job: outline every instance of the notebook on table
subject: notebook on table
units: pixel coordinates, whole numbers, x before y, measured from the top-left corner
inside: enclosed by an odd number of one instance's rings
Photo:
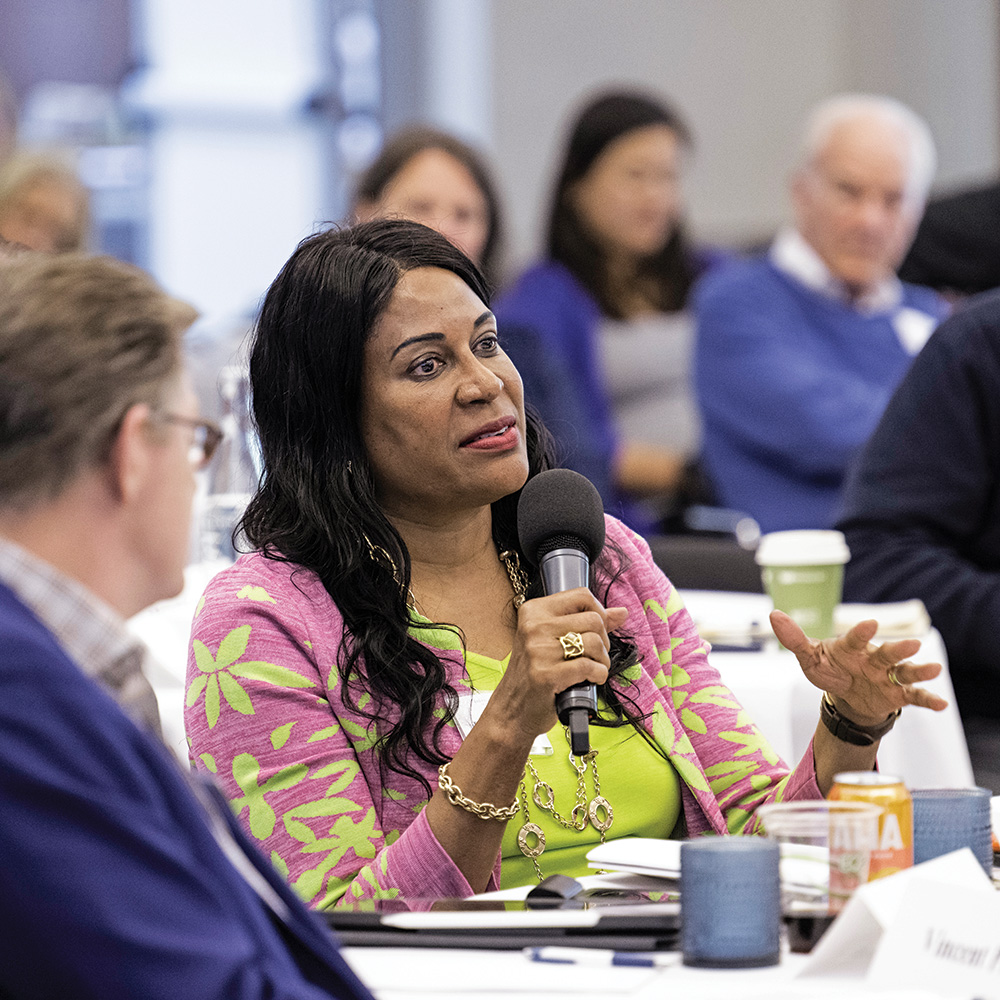
[[[430,947],[512,949],[551,944],[622,950],[655,951],[677,948],[680,923],[680,909],[677,901],[659,901],[630,891],[584,890],[568,898],[536,897],[516,900],[462,899],[412,900],[361,900],[320,912],[344,946]]]

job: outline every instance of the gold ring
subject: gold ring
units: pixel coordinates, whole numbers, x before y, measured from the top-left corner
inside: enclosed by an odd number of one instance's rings
[[[888,672],[888,678],[893,685],[899,686],[903,686],[896,674],[895,669],[890,669]]]
[[[580,633],[576,632],[568,632],[558,638],[563,650],[563,659],[568,660],[580,657],[584,655],[584,648],[583,639]]]

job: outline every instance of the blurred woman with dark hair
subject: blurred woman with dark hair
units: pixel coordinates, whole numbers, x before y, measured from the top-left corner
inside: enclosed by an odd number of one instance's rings
[[[484,158],[468,144],[448,133],[426,126],[409,126],[390,136],[377,157],[360,177],[356,188],[354,214],[359,222],[384,217],[407,218],[436,229],[458,246],[480,269],[493,286],[497,282],[502,248],[501,210],[496,187]]]
[[[597,450],[608,468],[608,486],[603,492],[606,508],[643,530],[669,516],[680,501],[705,498],[695,466],[700,444],[700,427],[689,378],[694,326],[686,311],[689,292],[698,275],[720,256],[694,252],[684,231],[680,185],[683,161],[691,143],[690,131],[677,112],[664,102],[639,92],[608,92],[588,102],[574,122],[553,195],[548,230],[548,260],[529,269],[496,303],[497,317],[505,327],[528,327],[569,367],[576,391],[587,401],[590,424],[583,428],[550,427],[558,441],[569,433],[568,449]]]

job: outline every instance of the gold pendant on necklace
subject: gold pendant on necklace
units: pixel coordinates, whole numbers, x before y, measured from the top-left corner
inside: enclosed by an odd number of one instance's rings
[[[571,825],[579,832],[583,832],[586,827],[588,820],[588,811],[585,803],[577,803],[573,808],[570,814]]]
[[[524,856],[534,859],[538,857],[545,851],[545,835],[540,826],[531,822],[525,822],[518,831],[517,841],[519,849]],[[529,838],[532,834],[536,839],[534,845],[529,844]]]
[[[577,779],[577,800],[570,812],[568,820],[555,811],[555,792],[550,784],[543,781],[529,758],[526,764],[526,774],[519,787],[519,793],[524,820],[516,835],[520,853],[531,860],[539,882],[544,879],[537,859],[545,852],[546,842],[544,831],[538,824],[531,822],[526,782],[529,773],[533,782],[531,797],[537,807],[550,814],[553,820],[563,827],[583,834],[589,822],[598,832],[602,843],[614,820],[613,807],[601,793],[597,764],[597,749],[578,757],[570,751],[568,757]],[[588,803],[586,798],[585,775],[588,768],[593,771],[594,796]],[[571,741],[566,730],[567,744]]]
[[[535,782],[532,793],[532,797],[537,806],[543,810],[548,811],[552,809],[554,805],[554,791],[548,783],[539,780]]]
[[[588,812],[590,822],[602,835],[611,827],[614,817],[613,809],[610,803],[602,795],[596,795],[589,804]],[[605,814],[603,819],[600,818],[599,811],[603,809]]]

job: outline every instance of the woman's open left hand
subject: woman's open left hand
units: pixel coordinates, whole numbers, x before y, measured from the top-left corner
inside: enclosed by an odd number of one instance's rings
[[[811,683],[839,701],[844,713],[859,725],[877,725],[898,709],[908,705],[915,705],[939,711],[947,707],[947,701],[915,684],[937,677],[942,668],[939,663],[915,664],[907,659],[918,652],[921,643],[916,639],[898,640],[877,645],[871,642],[877,630],[877,622],[871,619],[860,622],[838,639],[818,641],[809,638],[786,613],[776,610],[771,613],[770,621],[775,634],[781,643],[795,654],[806,677]]]

